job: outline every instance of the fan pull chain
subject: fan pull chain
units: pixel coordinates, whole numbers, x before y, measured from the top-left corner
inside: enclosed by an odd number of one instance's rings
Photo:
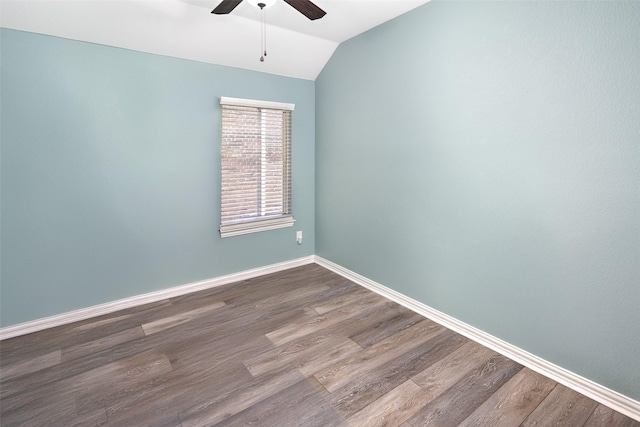
[[[266,19],[264,7],[265,9],[265,3],[257,3],[261,10],[261,51],[262,53],[260,59],[261,62],[264,62],[264,58],[267,56],[266,45]]]

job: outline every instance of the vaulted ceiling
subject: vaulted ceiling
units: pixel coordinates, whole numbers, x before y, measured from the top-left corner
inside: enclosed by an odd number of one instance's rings
[[[260,62],[261,13],[259,9],[244,1],[228,15],[216,15],[210,13],[222,0],[0,0],[0,24],[4,27],[164,55],[311,80],[315,79],[340,43],[427,2],[429,0],[313,0],[327,13],[322,19],[311,21],[281,0],[266,10],[268,55],[265,62]]]

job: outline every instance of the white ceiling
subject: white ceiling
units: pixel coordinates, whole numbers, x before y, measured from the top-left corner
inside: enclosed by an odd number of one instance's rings
[[[267,59],[260,63],[260,11],[245,0],[228,15],[217,15],[209,13],[222,0],[0,0],[0,23],[2,27],[51,35],[158,54],[312,80],[316,78],[339,44],[348,39],[425,3],[430,0],[314,0],[327,14],[321,19],[312,22],[282,0],[266,10],[267,24]]]

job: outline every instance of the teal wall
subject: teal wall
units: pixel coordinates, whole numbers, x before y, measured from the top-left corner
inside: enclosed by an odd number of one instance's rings
[[[317,254],[559,365],[638,400],[640,395],[640,2],[432,2],[340,45],[316,82],[316,250]]]
[[[17,31],[2,29],[1,36],[1,325],[6,326],[140,294],[314,254],[314,175],[315,101],[314,82],[235,69]],[[259,99],[296,103],[293,119],[293,210],[297,223],[289,228],[224,239],[219,238],[219,96]],[[304,232],[304,243],[299,247],[295,241],[295,230]]]

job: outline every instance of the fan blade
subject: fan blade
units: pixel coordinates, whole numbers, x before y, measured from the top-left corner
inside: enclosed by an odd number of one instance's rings
[[[320,8],[311,1],[309,0],[284,0],[284,1],[311,20],[315,20],[321,18],[327,13]]]
[[[217,14],[228,14],[237,6],[243,1],[241,0],[222,0],[222,2],[210,13]]]

